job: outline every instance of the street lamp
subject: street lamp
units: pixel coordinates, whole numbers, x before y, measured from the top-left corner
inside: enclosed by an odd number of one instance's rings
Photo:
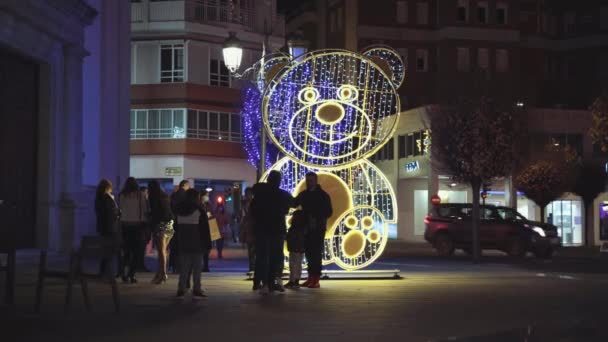
[[[224,62],[227,68],[231,74],[235,74],[240,67],[243,53],[243,49],[240,40],[236,36],[235,32],[229,32],[229,36],[224,43],[222,53],[223,51],[223,56]]]

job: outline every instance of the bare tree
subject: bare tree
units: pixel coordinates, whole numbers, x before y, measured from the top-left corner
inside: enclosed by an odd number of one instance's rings
[[[590,109],[592,113],[592,125],[589,132],[593,143],[599,146],[603,152],[608,152],[608,91],[606,91],[595,100]]]
[[[451,176],[461,182],[470,184],[473,192],[472,247],[474,261],[478,261],[480,257],[479,235],[480,213],[480,189],[483,184],[490,183],[495,178],[509,176],[514,169],[521,154],[521,148],[525,135],[523,109],[512,104],[502,105],[485,96],[474,99],[461,99],[454,104],[440,106],[431,112],[431,149],[433,161],[433,167],[440,173]]]

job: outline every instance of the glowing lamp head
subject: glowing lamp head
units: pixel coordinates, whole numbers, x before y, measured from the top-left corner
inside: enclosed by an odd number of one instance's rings
[[[239,39],[236,36],[234,32],[230,32],[229,36],[225,42],[222,50],[223,54],[224,63],[226,67],[231,73],[235,73],[240,67],[243,53],[243,49]]]

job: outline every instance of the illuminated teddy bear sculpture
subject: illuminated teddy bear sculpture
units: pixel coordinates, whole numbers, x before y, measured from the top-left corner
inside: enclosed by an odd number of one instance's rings
[[[305,188],[304,180],[306,172],[313,171],[319,174],[319,183],[332,199],[333,216],[328,220],[323,264],[335,263],[345,270],[356,270],[367,266],[380,256],[388,240],[389,226],[396,230],[397,212],[396,200],[392,187],[382,172],[367,159],[379,150],[392,136],[399,120],[400,105],[397,90],[404,78],[404,65],[399,55],[392,49],[385,47],[372,47],[360,53],[341,50],[320,50],[311,52],[285,63],[275,65],[272,78],[264,91],[262,105],[264,126],[273,142],[285,156],[270,168],[283,172],[283,188],[295,196]]]

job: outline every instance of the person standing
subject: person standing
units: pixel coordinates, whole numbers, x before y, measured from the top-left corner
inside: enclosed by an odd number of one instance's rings
[[[321,283],[319,283],[322,271],[322,263],[327,219],[333,214],[330,196],[324,191],[318,183],[318,178],[317,174],[313,172],[306,173],[306,189],[297,196],[294,203],[295,206],[301,206],[308,224],[305,253],[308,264],[308,278],[302,286],[312,288],[319,288]]]
[[[201,205],[199,193],[194,189],[189,189],[186,193],[186,199],[177,206],[177,217],[178,223],[177,236],[179,249],[180,263],[180,273],[178,285],[177,298],[183,298],[187,290],[190,276],[192,277],[193,298],[202,298],[207,296],[202,292],[201,281],[201,263],[210,239],[208,235],[209,229],[207,217],[205,209]]]
[[[144,195],[140,192],[138,184],[134,177],[129,177],[126,181],[122,190],[119,196],[119,206],[121,213],[121,224],[123,240],[123,253],[124,261],[122,269],[118,271],[124,282],[136,283],[137,281],[135,274],[140,256],[143,252],[144,227],[148,211],[148,202]],[[125,273],[125,266],[128,267],[128,274]]]
[[[287,234],[287,242],[289,253],[289,266],[290,272],[289,281],[284,287],[291,289],[296,289],[300,288],[299,282],[301,277],[303,257],[305,250],[305,238],[307,231],[307,226],[306,217],[302,210],[296,210],[291,217],[291,225]]]
[[[120,211],[116,203],[112,194],[112,183],[106,179],[100,181],[97,187],[95,201],[96,225],[97,232],[100,236],[113,239],[118,247],[121,243],[120,224]],[[100,266],[100,274],[103,275],[110,271],[108,269],[108,259],[102,259]]]
[[[150,243],[152,239],[152,228],[149,221],[149,212],[146,218],[146,222],[144,225],[143,230],[142,253],[138,256],[137,269],[144,272],[149,272],[145,265],[145,259],[148,252],[148,247],[152,248],[151,247]],[[149,207],[149,200],[148,202],[149,193],[148,188],[144,186],[140,187],[140,191],[145,198],[148,203],[148,209]]]
[[[156,243],[158,254],[158,268],[155,276],[151,282],[158,284],[165,282],[168,278],[167,273],[167,250],[170,242],[174,235],[174,216],[171,209],[169,196],[162,190],[159,181],[151,181],[148,185],[149,189],[150,221]]]
[[[203,226],[204,230],[206,227],[207,231],[205,233],[203,230],[204,237],[208,237],[208,239],[204,241],[205,250],[203,254],[203,263],[202,272],[210,272],[209,265],[209,260],[210,254],[212,247],[212,243],[210,235],[210,230],[208,220],[211,215],[209,210],[210,206],[210,201],[207,190],[201,190],[200,195],[201,206],[205,215],[201,215],[201,220],[207,220],[207,224]]]
[[[215,217],[221,234],[221,238],[215,241],[219,259],[223,259],[223,252],[225,241],[230,238],[231,233],[230,224],[230,217],[225,211],[224,205],[219,205],[216,209],[214,216]]]
[[[171,196],[171,210],[175,213],[179,204],[185,200],[187,190],[191,189],[190,188],[190,184],[188,180],[183,180],[179,183],[178,190],[174,192]],[[179,258],[178,253],[179,253],[178,240],[173,238],[169,247],[170,248],[169,265],[174,273],[178,273],[179,262]],[[176,227],[179,222],[175,222]]]
[[[248,254],[249,268],[249,272],[254,272],[255,266],[255,238],[253,232],[253,219],[250,210],[251,203],[253,199],[253,190],[250,186],[245,189],[245,194],[242,203],[239,232],[240,232],[239,240],[246,245],[247,250]],[[259,284],[259,282],[254,282],[255,284]]]
[[[254,222],[254,230],[256,245],[256,263],[255,267],[256,279],[261,282],[261,293],[266,294],[271,291],[275,290],[284,291],[282,284],[277,282],[277,279],[280,275],[277,265],[282,264],[283,254],[283,248],[286,232],[285,217],[293,203],[293,197],[287,192],[280,188],[282,176],[280,172],[274,170],[269,173],[268,178],[266,183],[257,183],[253,189],[254,196],[251,206],[251,211]]]

